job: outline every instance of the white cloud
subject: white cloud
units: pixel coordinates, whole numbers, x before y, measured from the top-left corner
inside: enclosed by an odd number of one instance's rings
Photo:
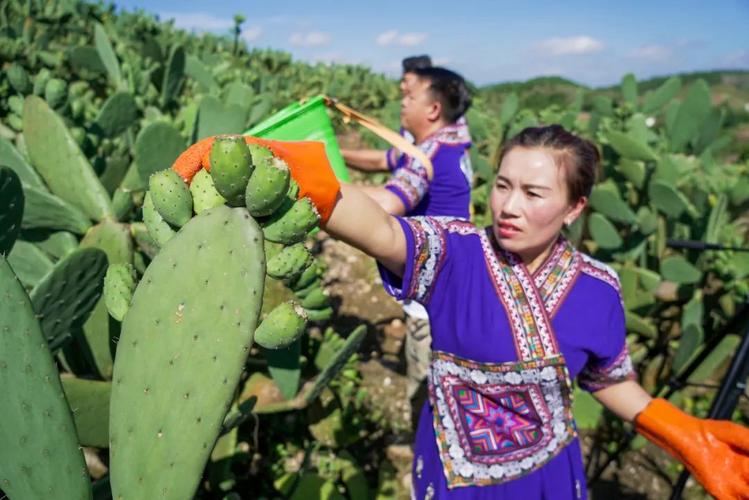
[[[553,55],[576,55],[587,54],[601,51],[603,48],[603,43],[596,39],[589,36],[582,35],[564,38],[559,37],[547,39],[540,42],[536,45],[537,49],[544,51]]]
[[[672,50],[668,47],[661,45],[652,44],[640,46],[629,53],[629,56],[637,59],[658,60],[663,60],[669,58],[672,54]]]
[[[332,38],[329,33],[314,31],[303,33],[299,32],[291,34],[289,40],[292,45],[302,47],[317,47],[327,45],[329,44]]]
[[[381,46],[396,45],[404,47],[412,47],[423,44],[428,37],[428,34],[419,32],[400,33],[396,30],[388,30],[378,35],[375,40],[377,44]]]
[[[392,43],[396,40],[398,36],[398,32],[395,30],[389,30],[384,32],[377,36],[376,41],[377,45],[384,46],[390,45]]]
[[[221,18],[208,13],[203,13],[199,12],[193,13],[167,12],[163,12],[159,14],[159,18],[168,20],[173,19],[175,27],[186,30],[205,31],[217,31],[229,29],[234,25],[233,19],[229,18]]]
[[[427,34],[423,33],[405,33],[400,36],[398,41],[400,45],[407,47],[411,47],[419,45],[423,43],[427,39]]]
[[[253,42],[257,40],[262,36],[263,32],[263,28],[257,25],[253,25],[242,29],[241,38],[248,42]]]

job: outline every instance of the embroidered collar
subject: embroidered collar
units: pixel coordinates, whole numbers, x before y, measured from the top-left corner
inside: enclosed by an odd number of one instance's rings
[[[453,145],[464,145],[469,146],[472,142],[468,126],[465,120],[461,118],[456,122],[441,128],[425,139],[422,143],[418,145],[420,147],[427,146],[426,149],[431,149],[429,143]]]
[[[549,256],[536,273],[532,275],[517,255],[498,246],[488,229],[480,233],[485,259],[493,280],[496,292],[508,315],[518,356],[522,361],[552,356],[560,352],[551,325],[551,320],[563,298],[572,287],[580,271],[582,259],[574,248],[567,240],[560,236]]]

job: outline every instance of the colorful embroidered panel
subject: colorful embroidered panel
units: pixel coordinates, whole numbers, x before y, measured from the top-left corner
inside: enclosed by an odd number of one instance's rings
[[[571,393],[568,371],[561,355],[539,360],[510,363],[478,363],[436,350],[434,354],[429,378],[430,399],[434,409],[434,425],[444,471],[450,488],[459,486],[496,484],[520,477],[538,468],[552,458],[575,437],[571,407]]]

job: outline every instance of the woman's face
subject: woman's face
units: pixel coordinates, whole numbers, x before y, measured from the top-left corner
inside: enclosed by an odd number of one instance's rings
[[[588,201],[584,198],[570,204],[563,169],[558,167],[551,152],[544,148],[528,148],[516,146],[507,153],[502,161],[492,190],[490,203],[493,216],[493,232],[496,239],[502,247],[519,255],[528,264],[544,253],[556,239],[564,224],[570,224],[578,217]]]

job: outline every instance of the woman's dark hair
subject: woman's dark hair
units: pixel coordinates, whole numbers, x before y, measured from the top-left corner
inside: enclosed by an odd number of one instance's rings
[[[442,67],[430,67],[418,69],[412,72],[421,80],[427,81],[431,84],[429,88],[433,95],[442,105],[442,117],[449,123],[455,123],[467,111],[471,104],[472,100],[469,89],[464,79],[461,75]]]
[[[431,67],[432,63],[431,58],[427,55],[420,55],[416,56],[407,57],[402,60],[402,64],[403,74],[413,72],[418,69],[423,68]]]
[[[596,178],[596,174],[600,160],[600,154],[595,144],[568,131],[558,124],[546,126],[526,128],[503,144],[499,160],[499,165],[506,155],[515,147],[534,148],[544,148],[551,151],[557,164],[564,172],[569,194],[569,201],[574,202],[583,197],[589,197]]]

